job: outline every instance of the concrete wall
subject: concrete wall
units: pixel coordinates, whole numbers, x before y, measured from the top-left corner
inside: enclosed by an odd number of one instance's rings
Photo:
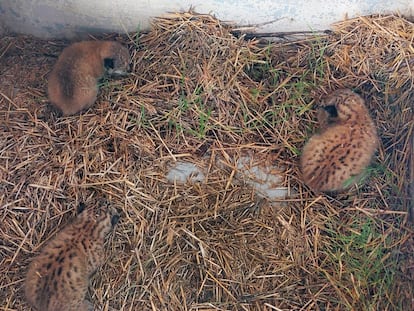
[[[283,1],[273,0],[128,0],[0,0],[0,19],[12,32],[31,34],[43,38],[63,37],[68,38],[78,37],[81,33],[134,31],[139,28],[144,29],[148,28],[152,17],[161,15],[166,12],[181,11],[187,11],[191,6],[199,13],[212,13],[221,20],[232,21],[240,25],[258,25],[257,32],[287,31],[320,30],[328,29],[333,22],[349,17],[379,13],[399,12],[405,15],[413,15],[414,9],[414,0],[287,0]]]

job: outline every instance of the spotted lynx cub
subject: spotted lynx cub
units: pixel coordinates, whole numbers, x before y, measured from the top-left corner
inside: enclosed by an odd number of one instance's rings
[[[64,116],[75,114],[91,106],[96,100],[98,92],[98,80],[106,73],[113,75],[122,75],[126,73],[129,67],[130,57],[128,49],[119,43],[114,41],[84,41],[70,45],[63,50],[58,59],[50,74],[48,84],[48,95],[51,103],[63,112]]]
[[[30,305],[39,311],[86,311],[93,310],[93,305],[85,298],[91,274],[104,263],[105,258],[104,249],[104,238],[113,229],[119,218],[114,208],[103,206],[97,211],[91,209],[83,210],[85,205],[81,204],[79,210],[79,215],[46,245],[38,256],[34,258],[30,265],[25,282],[25,292],[26,298]]]
[[[348,89],[340,89],[327,96],[322,100],[318,109],[318,120],[320,124],[320,133],[312,136],[303,149],[301,160],[301,166],[304,182],[312,189],[317,192],[320,191],[324,192],[339,191],[345,189],[350,179],[353,178],[358,179],[358,177],[369,164],[374,153],[378,145],[378,141],[376,129],[362,98]]]

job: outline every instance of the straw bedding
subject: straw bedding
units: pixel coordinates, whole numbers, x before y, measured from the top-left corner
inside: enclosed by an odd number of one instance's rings
[[[107,241],[108,261],[93,277],[89,294],[99,310],[411,310],[414,292],[413,271],[413,230],[408,215],[413,206],[413,40],[414,26],[409,20],[395,16],[370,16],[337,23],[331,34],[314,36],[294,42],[263,43],[232,36],[232,28],[211,16],[187,12],[155,19],[150,33],[135,33],[125,37],[111,35],[103,38],[123,41],[129,46],[133,59],[131,75],[124,79],[103,81],[97,103],[90,109],[76,116],[62,118],[49,106],[45,92],[47,76],[59,53],[69,42],[40,40],[23,36],[6,36],[0,40],[0,280],[0,310],[27,310],[22,291],[25,270],[32,257],[53,234],[73,216],[80,201],[92,206],[103,196],[121,211],[121,220],[114,235]],[[339,87],[351,87],[363,95],[378,127],[381,143],[363,185],[335,197],[313,194],[301,182],[298,161],[301,149],[316,127],[313,106],[322,95]],[[283,169],[283,184],[292,195],[275,203],[260,199],[248,185],[235,179],[235,161],[244,151],[266,157]],[[165,177],[172,164],[182,158],[209,168],[203,183],[169,183]],[[215,165],[217,157],[223,165]]]

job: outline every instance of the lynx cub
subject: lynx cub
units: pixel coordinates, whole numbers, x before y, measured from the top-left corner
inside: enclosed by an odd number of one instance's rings
[[[98,80],[106,73],[113,75],[121,75],[126,73],[129,67],[130,57],[128,49],[119,43],[114,41],[84,41],[70,45],[63,50],[51,72],[48,83],[48,95],[51,103],[61,110],[64,116],[71,115],[76,113],[91,106],[96,100],[98,92]]]
[[[318,118],[321,129],[320,133],[312,136],[303,149],[301,160],[301,166],[304,182],[316,192],[320,191],[324,192],[339,191],[346,188],[346,182],[355,176],[357,179],[367,165],[368,166],[375,151],[378,145],[377,131],[362,98],[348,89],[340,89],[328,95],[321,101],[318,113]]]
[[[39,311],[86,311],[93,310],[93,305],[85,297],[88,288],[89,278],[94,271],[103,264],[105,259],[104,248],[104,238],[113,228],[120,218],[114,209],[102,205],[98,211],[91,209],[83,210],[85,205],[81,204],[79,210],[79,214],[74,221],[62,229],[42,250],[38,256],[34,258],[29,267],[25,283],[25,292],[26,298],[30,305]]]

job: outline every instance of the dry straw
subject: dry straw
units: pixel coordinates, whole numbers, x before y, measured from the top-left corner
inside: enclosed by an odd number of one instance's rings
[[[116,232],[107,243],[109,258],[93,278],[90,294],[98,309],[107,310],[411,310],[413,293],[413,232],[407,213],[412,206],[413,162],[413,23],[397,16],[363,17],[338,23],[331,35],[315,35],[298,41],[264,45],[232,36],[230,27],[211,16],[187,12],[154,19],[150,33],[132,33],[126,38],[107,36],[128,43],[133,58],[132,73],[127,79],[102,81],[100,97],[94,107],[80,115],[62,118],[49,108],[44,90],[48,71],[67,42],[46,42],[23,36],[6,36],[0,40],[0,250],[0,310],[27,310],[21,289],[29,260],[56,231],[72,217],[79,201],[93,206],[102,196],[107,198],[123,213]],[[323,94],[340,87],[351,87],[364,96],[379,130],[381,145],[362,185],[343,195],[332,197],[312,194],[301,182],[297,162],[303,144],[316,128],[313,106]],[[235,179],[235,159],[245,152],[271,158],[275,165],[284,168],[284,184],[295,194],[275,204],[259,199],[251,188]],[[168,184],[165,175],[170,165],[180,159],[186,159],[209,168],[206,184]],[[214,165],[217,158],[224,159],[224,165]]]

